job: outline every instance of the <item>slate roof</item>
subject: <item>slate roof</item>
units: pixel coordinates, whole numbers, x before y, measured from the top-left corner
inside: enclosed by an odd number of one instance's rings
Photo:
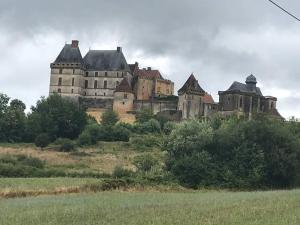
[[[256,84],[257,82],[256,77],[252,74],[246,78],[246,83],[251,83]]]
[[[133,92],[131,87],[129,83],[127,78],[125,77],[121,82],[116,88],[115,92],[126,92],[131,93]]]
[[[238,92],[250,94],[255,94],[261,96],[263,96],[261,91],[260,88],[257,87],[253,90],[251,90],[251,87],[246,84],[245,84],[238,82],[235,81],[229,88],[227,91],[226,89],[225,93],[228,92]],[[220,92],[220,93],[224,93],[225,92]]]
[[[192,73],[191,75],[181,89],[180,88],[178,92],[179,96],[181,94],[187,93],[188,94],[195,94],[204,95],[206,93],[201,87],[196,79]]]
[[[84,60],[84,62],[87,70],[93,70],[106,71],[104,70],[110,71],[114,71],[121,70],[130,72],[130,69],[122,52],[123,51],[111,50],[91,50],[85,55]]]
[[[56,59],[54,63],[79,63],[83,64],[83,60],[79,47],[72,47],[72,45],[70,44],[65,44],[64,48],[62,50]]]

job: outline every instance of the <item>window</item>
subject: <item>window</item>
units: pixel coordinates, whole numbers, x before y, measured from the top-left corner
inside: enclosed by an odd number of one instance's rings
[[[75,90],[71,89],[71,93],[74,93],[74,91]]]
[[[75,74],[75,69],[73,69],[73,74]]]
[[[61,86],[62,84],[62,78],[60,77],[58,81],[58,86]]]
[[[98,77],[98,72],[95,72],[95,77]]]
[[[119,72],[117,72],[117,77],[119,77]]]
[[[116,81],[116,87],[120,86],[119,85],[119,81]]]
[[[109,76],[108,75],[107,71],[106,73],[105,71],[105,77]]]
[[[169,89],[168,88],[166,92],[167,92],[168,95],[169,93]]]
[[[88,80],[85,80],[85,87],[87,90],[88,86]]]
[[[275,108],[274,107],[274,102],[271,102],[271,109]]]
[[[95,96],[97,96],[97,93],[95,93]]]
[[[239,106],[241,109],[243,106],[243,99],[244,98],[240,97],[240,101]]]
[[[63,73],[63,69],[59,69],[59,74],[62,74]]]
[[[61,89],[59,87],[58,92],[59,93],[61,93]]]
[[[84,96],[86,96],[86,92],[84,92]]]
[[[157,87],[159,88],[157,90],[159,94],[161,91],[161,87]]]
[[[104,81],[104,87],[106,90],[107,86],[107,81]]]
[[[122,77],[124,77],[124,72],[122,72]]]
[[[127,99],[128,98],[127,94],[124,94],[124,99]]]
[[[85,74],[86,78],[89,74],[89,72],[86,72]]]
[[[72,80],[72,86],[74,86],[75,79],[73,77]]]
[[[106,96],[106,93],[104,91],[104,96]]]
[[[94,89],[97,89],[98,84],[97,81],[94,81]]]

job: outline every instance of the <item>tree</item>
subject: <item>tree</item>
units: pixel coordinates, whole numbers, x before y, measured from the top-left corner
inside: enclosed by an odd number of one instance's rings
[[[154,115],[151,110],[147,109],[143,109],[137,113],[136,116],[136,122],[140,123],[144,123],[149,121],[150,119],[154,119],[155,116]]]
[[[87,116],[84,109],[78,105],[67,99],[62,98],[58,95],[52,95],[47,98],[41,98],[37,103],[35,107],[32,107],[32,113],[28,115],[28,120],[26,128],[26,132],[28,135],[27,139],[32,140],[40,133],[47,133],[52,141],[58,138],[68,138],[73,139],[77,138],[84,128],[87,123]]]
[[[38,135],[35,140],[35,144],[36,146],[41,148],[42,150],[45,146],[46,148],[50,143],[50,139],[48,135],[49,134],[43,133],[39,135]]]
[[[106,127],[111,127],[115,125],[119,120],[118,114],[114,111],[112,110],[108,110],[104,112],[101,117],[101,124]]]

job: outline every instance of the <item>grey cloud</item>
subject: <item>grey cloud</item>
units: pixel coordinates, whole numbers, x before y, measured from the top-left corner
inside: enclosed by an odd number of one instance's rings
[[[171,72],[166,76],[175,81],[177,89],[182,84],[191,72],[195,72],[204,87],[216,97],[217,91],[226,89],[234,80],[243,81],[249,73],[254,73],[263,84],[265,90],[269,87],[278,87],[297,91],[298,87],[300,48],[300,39],[294,38],[299,35],[299,23],[285,15],[266,0],[148,0],[53,0],[49,1],[33,0],[22,1],[12,0],[0,0],[0,37],[2,53],[0,57],[0,65],[10,68],[9,72],[1,76],[0,90],[6,90],[13,94],[17,88],[19,93],[25,93],[19,89],[24,81],[20,78],[25,76],[29,79],[28,87],[34,88],[33,82],[42,77],[41,87],[30,94],[31,96],[46,95],[48,90],[49,63],[56,57],[65,41],[75,38],[79,39],[83,55],[89,46],[94,48],[104,43],[110,46],[122,45],[126,54],[132,61],[136,52],[142,52],[139,59],[156,59],[160,57],[168,58],[169,64],[159,69]],[[34,46],[29,53],[33,61],[31,67],[28,60],[21,61],[17,64],[19,68],[14,68],[14,56],[20,58],[17,48],[10,48],[16,44],[23,45],[30,43]],[[279,0],[277,1],[300,16],[300,2],[295,0],[287,1]],[[42,45],[43,50],[47,46],[52,49],[48,51],[39,51]],[[3,85],[3,82],[12,81],[16,84]],[[269,34],[270,40],[264,38],[265,34]],[[283,109],[287,108],[289,104],[282,104]],[[34,100],[27,100],[27,104],[32,104]],[[235,35],[241,35],[242,39],[238,40]],[[274,46],[267,49],[266,45]],[[296,113],[300,116],[300,109]]]

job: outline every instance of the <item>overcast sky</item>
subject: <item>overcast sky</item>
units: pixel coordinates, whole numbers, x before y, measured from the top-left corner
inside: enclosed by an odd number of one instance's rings
[[[104,0],[50,0],[28,0],[24,1],[16,0],[0,0],[0,92],[5,93],[11,97],[20,99],[25,102],[28,108],[36,102],[39,97],[48,95],[50,74],[50,63],[54,61],[66,42],[70,43],[72,39],[79,39],[81,52],[84,56],[89,49],[114,49],[121,45],[129,64],[138,61],[143,67],[150,66],[160,70],[165,77],[174,81],[176,90],[181,87],[192,71],[202,87],[218,101],[218,91],[227,89],[233,81],[245,82],[245,77],[252,73],[257,77],[258,83],[264,95],[272,95],[278,97],[278,110],[285,117],[293,116],[300,117],[300,93],[299,89],[300,79],[300,22],[288,16],[265,0]],[[295,14],[300,16],[300,0],[275,0]]]

